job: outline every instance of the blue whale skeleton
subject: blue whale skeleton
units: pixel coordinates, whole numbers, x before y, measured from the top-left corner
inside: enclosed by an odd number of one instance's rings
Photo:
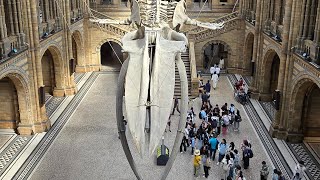
[[[149,154],[152,154],[158,145],[165,130],[172,105],[172,100],[174,95],[175,75],[175,64],[178,68],[181,87],[181,114],[177,133],[171,155],[163,173],[161,179],[166,179],[176,157],[180,143],[182,139],[184,130],[185,115],[187,114],[188,102],[188,85],[186,72],[184,64],[181,58],[181,52],[185,52],[188,41],[185,35],[178,32],[184,24],[194,25],[211,29],[218,29],[223,28],[223,23],[204,23],[189,18],[186,14],[186,4],[184,0],[171,2],[158,0],[131,0],[131,16],[123,21],[108,19],[91,18],[90,21],[101,24],[122,24],[135,26],[138,29],[124,35],[122,39],[123,51],[128,53],[129,57],[122,65],[118,79],[118,86],[116,99],[116,113],[118,130],[123,149],[130,165],[137,179],[142,179],[138,171],[129,148],[125,132],[123,104],[125,104],[126,114],[129,128],[138,151],[143,156],[146,145],[146,135],[149,135]],[[154,48],[150,52],[150,47]]]

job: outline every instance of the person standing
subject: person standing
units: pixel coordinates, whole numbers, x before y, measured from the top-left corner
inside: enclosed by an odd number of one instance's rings
[[[205,178],[208,178],[209,174],[209,171],[211,167],[211,162],[210,157],[208,151],[204,156],[203,165],[205,176],[204,174]]]
[[[262,167],[260,171],[260,179],[263,180],[267,180],[268,178],[269,170],[268,166],[267,166],[265,161],[262,161]]]
[[[234,131],[239,131],[240,121],[241,123],[242,119],[240,115],[240,111],[238,110],[237,110],[234,123]]]
[[[227,147],[228,149],[226,142],[225,138],[224,140],[223,138],[222,141],[219,145],[219,154],[218,161],[217,165],[219,165],[223,158],[224,158],[227,151]]]
[[[178,99],[177,97],[174,97],[174,105],[171,115],[174,115],[175,109],[176,111],[176,108],[179,113],[180,114],[179,106]]]
[[[215,156],[216,152],[219,142],[216,137],[216,135],[214,135],[209,139],[210,149],[210,156],[214,162],[215,159]]]
[[[243,159],[244,165],[244,169],[248,169],[249,165],[250,158],[254,157],[253,156],[253,153],[251,149],[251,147],[248,141],[246,140],[244,140],[243,143],[242,147],[243,153]]]
[[[306,169],[304,165],[304,161],[299,161],[297,165],[296,164],[295,168],[294,177],[293,175],[292,180],[302,180],[304,172]]]
[[[214,91],[216,89],[218,80],[219,80],[219,78],[216,72],[214,72],[214,74],[212,76],[213,85]]]
[[[195,150],[194,159],[194,176],[197,177],[199,176],[200,167],[201,161],[200,150]]]
[[[219,67],[222,69],[224,69],[224,59],[221,55],[219,63]]]

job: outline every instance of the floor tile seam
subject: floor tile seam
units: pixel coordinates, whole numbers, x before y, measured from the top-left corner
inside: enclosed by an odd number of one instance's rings
[[[34,165],[39,158],[42,158],[43,152],[45,149],[50,148],[47,146],[51,144],[48,140],[52,141],[56,137],[64,123],[66,119],[65,116],[68,116],[67,110],[68,112],[72,109],[71,108],[70,104],[74,106],[79,105],[76,101],[76,100],[80,101],[79,100],[80,95],[85,95],[86,93],[89,89],[94,83],[98,76],[98,73],[92,73],[88,79],[82,87],[77,94],[77,98],[73,98],[67,107],[61,114],[57,119],[61,119],[56,121],[57,123],[56,122],[45,136],[40,142],[35,149],[28,159],[25,162],[15,175],[13,179],[24,179],[30,172],[31,168],[33,168],[32,170],[35,168]]]
[[[292,152],[295,156],[295,157],[300,160],[304,159],[302,158],[301,157],[292,146],[292,144],[288,143],[289,144],[289,148],[290,148]],[[314,179],[313,174],[312,176],[312,172],[309,171],[309,169],[308,167],[306,172],[305,170],[305,175],[306,173],[309,179]]]
[[[258,130],[259,133],[258,134],[261,139],[264,139],[263,143],[268,152],[269,157],[270,157],[275,165],[280,168],[285,170],[286,175],[289,176],[289,175],[287,172],[288,169],[283,165],[282,159],[284,159],[280,151],[276,151],[275,147],[277,148],[276,144],[275,143],[268,133],[266,134],[265,130],[266,130],[264,125],[262,126],[256,116],[258,116],[257,112],[255,112],[255,109],[250,108],[251,112],[249,110],[249,108],[246,104],[244,107],[248,114],[249,115],[250,114],[251,118],[248,119],[252,120],[253,118],[254,122],[253,125],[256,127],[255,130]],[[232,74],[228,76],[230,81],[235,82],[236,82],[237,79],[235,75],[233,74]],[[266,145],[267,141],[270,145],[268,146]],[[282,157],[281,159],[279,156],[279,152]],[[248,103],[252,106],[251,102]],[[290,171],[292,170],[289,167]],[[271,149],[269,148],[272,147]],[[276,156],[277,158],[274,157]],[[280,164],[279,162],[280,160]]]

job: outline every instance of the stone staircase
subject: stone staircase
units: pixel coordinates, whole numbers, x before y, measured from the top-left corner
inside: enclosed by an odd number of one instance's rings
[[[202,27],[197,27],[192,29],[187,32],[188,33],[188,37],[189,37],[196,40],[194,41],[203,41],[209,38],[218,36],[219,35],[224,33],[229,32],[232,30],[240,27],[240,23],[241,23],[239,16],[239,12],[238,11],[234,12],[218,18],[211,22],[212,23],[219,23],[224,22],[224,27],[220,29],[217,29],[213,30]]]
[[[189,53],[189,49],[187,49],[186,52],[182,53],[181,56],[182,59],[185,65],[186,70],[187,74],[188,84],[188,94],[189,98],[191,95],[191,73],[190,66]],[[180,99],[181,97],[181,89],[180,78],[179,74],[178,69],[179,68],[175,67],[175,86],[174,95]]]

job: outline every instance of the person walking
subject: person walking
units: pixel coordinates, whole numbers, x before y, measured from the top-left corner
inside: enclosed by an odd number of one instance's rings
[[[215,69],[216,70],[216,74],[217,74],[219,78],[220,76],[220,70],[221,70],[219,66],[217,65]]]
[[[267,180],[268,178],[269,171],[269,167],[267,166],[265,161],[262,161],[262,166],[260,172],[260,179],[263,180]]]
[[[216,137],[216,135],[214,135],[209,139],[210,149],[210,156],[212,159],[213,162],[215,160],[215,156],[217,148],[218,148],[219,142]]]
[[[216,70],[216,68],[214,64],[211,68],[210,66],[210,70],[211,78]]]
[[[219,80],[219,78],[216,72],[213,73],[215,74],[213,74],[211,80],[213,81],[213,85],[214,91],[216,89],[218,80]]]
[[[174,97],[174,105],[171,115],[174,115],[175,110],[177,110],[179,113],[180,114],[179,106],[178,99],[177,97]]]
[[[234,130],[235,131],[239,131],[240,121],[241,123],[242,119],[240,115],[240,111],[238,109],[235,116],[234,127],[233,126]]]
[[[208,99],[210,96],[211,87],[210,80],[208,80],[205,86],[205,90],[207,95],[208,95]]]
[[[200,150],[195,150],[194,159],[194,176],[197,177],[199,176],[200,167],[201,161]]]
[[[185,153],[186,151],[187,145],[187,141],[186,136],[183,136],[183,137],[180,147],[180,153],[183,153],[183,150],[184,150]],[[181,148],[185,148],[183,149]]]
[[[302,180],[304,172],[306,169],[304,165],[304,161],[299,161],[297,165],[295,166],[294,177],[293,175],[292,180]]]

